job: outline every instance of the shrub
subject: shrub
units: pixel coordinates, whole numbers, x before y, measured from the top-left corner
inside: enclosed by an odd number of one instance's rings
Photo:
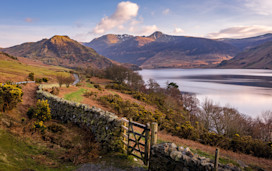
[[[54,133],[63,133],[64,132],[64,128],[62,126],[55,124],[51,124],[53,125],[48,126],[48,130],[52,131]]]
[[[94,95],[96,97],[97,96],[97,92],[89,91],[85,91],[83,95],[88,98]]]
[[[48,82],[48,78],[44,77],[42,79],[43,82]]]
[[[77,87],[79,87],[83,85],[81,83],[77,83],[76,86]]]
[[[43,80],[40,78],[36,78],[35,81],[37,83],[42,83]]]
[[[42,130],[42,131],[45,130],[46,126],[45,126],[43,121],[37,121],[35,122],[33,128],[34,126],[34,129],[38,128]]]
[[[20,87],[17,85],[11,85],[10,83],[6,83],[5,85],[0,84],[0,111],[4,112],[8,110],[10,110],[16,107],[16,105],[20,102],[22,102],[22,98],[23,94],[21,87]]]
[[[51,119],[51,113],[49,105],[47,101],[48,100],[38,100],[37,105],[36,103],[36,107],[31,107],[27,112],[27,114],[30,119],[35,118],[39,120],[37,121],[43,121],[43,122]]]
[[[28,78],[32,81],[34,81],[34,73],[32,71],[30,74],[29,72]]]

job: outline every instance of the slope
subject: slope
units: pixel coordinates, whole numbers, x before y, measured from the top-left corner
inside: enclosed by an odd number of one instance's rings
[[[40,60],[47,64],[59,65],[68,67],[85,66],[91,65],[91,66],[99,68],[104,68],[111,65],[112,61],[100,55],[94,50],[91,48],[86,47],[82,45],[76,41],[71,39],[67,36],[60,36],[56,35],[49,39],[44,39],[40,41],[36,42],[26,43],[8,48],[2,49],[4,51],[15,56],[17,56]]]
[[[230,39],[228,38],[224,39],[220,39],[218,40],[229,44],[236,47],[241,50],[247,50],[249,49],[257,46],[267,42],[272,41],[272,33],[267,33],[269,34],[266,34],[258,36],[246,38],[238,39]]]
[[[36,61],[31,60],[27,60],[27,61],[23,58],[17,57],[19,58],[16,58],[6,53],[0,52],[0,82],[11,81],[18,82],[23,81],[27,79],[29,73],[33,72],[35,75],[35,77],[39,77],[40,78],[45,77],[49,78],[50,81],[54,80],[57,74],[58,73],[62,72],[65,74],[69,74],[69,69],[68,69],[61,67],[53,66],[42,64]]]
[[[272,69],[272,41],[268,42],[259,46],[252,48],[246,51],[239,54],[232,59],[228,61],[224,61],[218,65],[218,67],[223,68],[240,68],[267,69]]]

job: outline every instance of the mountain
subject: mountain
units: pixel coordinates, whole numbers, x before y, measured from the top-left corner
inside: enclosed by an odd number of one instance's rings
[[[136,64],[144,68],[178,67],[187,68],[198,67],[213,64],[217,64],[224,60],[230,59],[240,51],[231,45],[221,41],[214,40],[203,38],[179,36],[175,36],[167,35],[157,31],[149,36],[116,35],[110,34],[97,38],[88,43],[83,44],[94,49],[99,53],[111,59],[119,62]]]
[[[235,47],[241,50],[241,51],[249,49],[257,46],[262,44],[266,42],[272,41],[272,33],[268,33],[268,34],[261,35],[259,36],[246,38],[238,39],[227,39],[229,38],[224,39],[220,39],[218,40],[229,44],[230,44]]]
[[[224,61],[217,66],[220,68],[244,68],[263,69],[272,69],[272,41],[271,41],[250,49],[246,51],[239,54],[230,60],[228,61]]]
[[[71,39],[67,36],[62,36],[56,35],[49,39],[44,39],[40,41],[36,42],[24,43],[20,45],[2,49],[3,51],[15,56],[23,57],[40,60],[47,64],[58,65],[69,67],[84,66],[91,66],[99,68],[104,68],[108,66],[112,65],[113,61],[99,54],[93,49],[82,45],[76,41]]]

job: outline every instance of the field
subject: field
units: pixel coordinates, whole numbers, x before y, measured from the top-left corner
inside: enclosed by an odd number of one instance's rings
[[[55,66],[44,65],[44,64],[22,58],[17,58],[20,60],[16,60],[8,58],[2,54],[0,54],[0,82],[11,81],[17,82],[24,81],[26,80],[29,73],[33,72],[37,78],[41,78],[46,77],[51,81],[55,80],[55,76],[59,73],[69,74],[69,69],[64,68]]]

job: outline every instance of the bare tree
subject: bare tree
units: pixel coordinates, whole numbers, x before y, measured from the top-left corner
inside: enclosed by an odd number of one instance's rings
[[[57,81],[59,85],[60,88],[64,83],[65,81],[65,77],[64,74],[58,74],[56,77]]]
[[[67,88],[69,88],[70,84],[72,84],[74,82],[74,78],[70,75],[70,76],[64,78],[64,82]]]

